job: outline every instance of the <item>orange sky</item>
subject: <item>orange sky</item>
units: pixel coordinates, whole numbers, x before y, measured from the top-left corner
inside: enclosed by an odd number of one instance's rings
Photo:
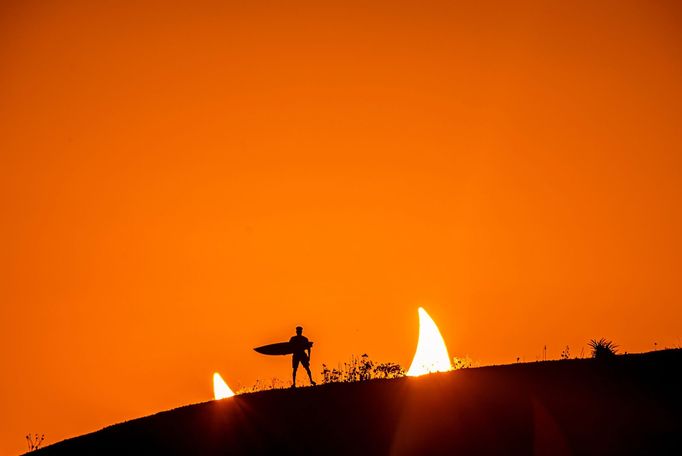
[[[417,306],[423,305],[439,325],[452,355],[467,355],[482,364],[537,360],[545,344],[552,359],[568,344],[576,355],[590,338],[606,336],[631,352],[681,344],[682,185],[682,13],[675,2],[453,2],[323,2],[176,2],[4,1],[0,7],[0,357],[0,454],[20,452],[26,432],[45,432],[48,443],[142,415],[211,398],[211,373],[218,369],[232,387],[290,373],[288,359],[258,356],[251,347],[288,338],[299,323],[314,342],[313,369],[363,353],[409,365],[417,339]]]

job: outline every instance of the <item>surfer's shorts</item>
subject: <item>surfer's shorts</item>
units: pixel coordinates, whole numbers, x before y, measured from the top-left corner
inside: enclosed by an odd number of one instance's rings
[[[292,368],[297,369],[300,362],[304,367],[309,367],[309,360],[308,356],[304,353],[300,353],[302,354],[294,354],[292,358]]]

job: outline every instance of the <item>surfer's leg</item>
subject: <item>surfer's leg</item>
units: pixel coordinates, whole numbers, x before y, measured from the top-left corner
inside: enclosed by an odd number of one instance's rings
[[[305,368],[309,377],[310,382],[312,385],[316,385],[316,382],[313,380],[310,369],[308,366],[305,366]]]
[[[316,385],[316,382],[314,382],[309,365],[309,362],[306,356],[306,359],[303,360],[302,363],[308,375],[310,382],[312,385]]]
[[[296,385],[296,375],[299,362],[298,358],[294,355],[294,357],[292,359],[292,366],[293,370],[292,375],[293,378],[292,387],[295,387]]]

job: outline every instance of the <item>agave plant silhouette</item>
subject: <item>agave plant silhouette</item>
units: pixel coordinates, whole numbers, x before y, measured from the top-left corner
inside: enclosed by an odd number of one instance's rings
[[[610,358],[615,356],[617,352],[618,346],[611,341],[605,338],[601,338],[598,340],[594,339],[590,340],[589,345],[592,351],[592,357],[596,359],[603,359]]]

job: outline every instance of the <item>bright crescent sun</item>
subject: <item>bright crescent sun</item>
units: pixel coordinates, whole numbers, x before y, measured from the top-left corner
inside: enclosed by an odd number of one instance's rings
[[[213,376],[214,398],[217,400],[226,398],[234,396],[234,392],[233,392],[222,378],[219,373],[215,372]]]
[[[411,376],[417,376],[435,372],[444,372],[452,370],[452,367],[446,345],[435,323],[424,309],[420,307],[418,310],[419,318],[419,335],[417,347],[412,363],[406,375]]]

